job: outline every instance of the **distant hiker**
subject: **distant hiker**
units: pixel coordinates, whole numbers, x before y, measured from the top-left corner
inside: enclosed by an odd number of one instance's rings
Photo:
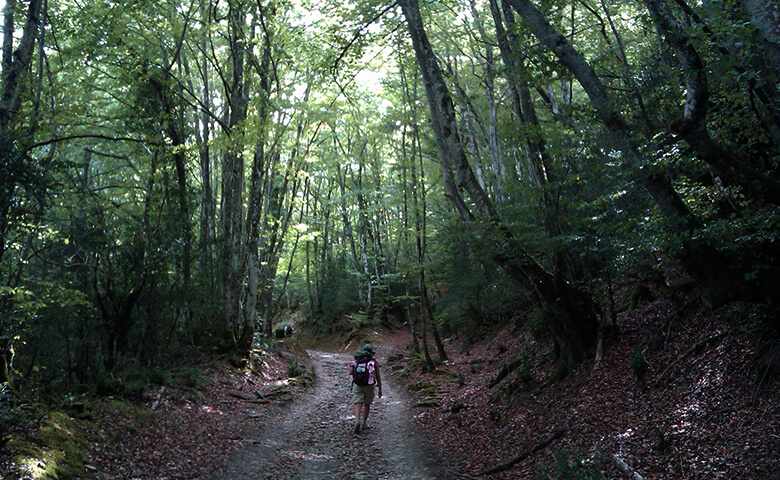
[[[352,401],[354,405],[355,421],[354,433],[357,433],[368,428],[366,423],[369,415],[370,406],[374,398],[374,388],[378,387],[378,396],[382,398],[382,385],[378,362],[374,357],[374,352],[373,347],[369,344],[365,344],[361,350],[354,355],[354,359],[348,363],[349,373],[353,377],[352,392]]]
[[[293,332],[293,330],[292,328],[289,324],[285,326],[284,332],[285,336],[289,337],[292,336]]]

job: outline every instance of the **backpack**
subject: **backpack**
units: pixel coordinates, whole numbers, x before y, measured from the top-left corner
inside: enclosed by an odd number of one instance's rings
[[[353,370],[353,383],[360,386],[364,386],[369,384],[369,364],[373,358],[367,355],[363,355],[355,359],[357,363]]]

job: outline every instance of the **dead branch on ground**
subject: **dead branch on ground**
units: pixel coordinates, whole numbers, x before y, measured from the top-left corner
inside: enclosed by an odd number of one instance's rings
[[[541,442],[525,450],[518,455],[506,462],[490,468],[476,474],[475,476],[482,476],[504,471],[510,468],[515,464],[523,460],[537,452],[543,449],[556,440],[560,438],[565,434],[566,430],[562,429],[557,431]]]
[[[613,462],[620,471],[626,475],[630,475],[630,480],[644,480],[640,474],[635,471],[616,455],[612,454],[611,458]]]

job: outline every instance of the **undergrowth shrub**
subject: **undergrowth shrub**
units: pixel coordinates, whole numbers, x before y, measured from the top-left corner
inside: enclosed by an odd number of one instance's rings
[[[306,368],[295,360],[291,360],[287,365],[287,373],[290,378],[298,377],[306,373]]]
[[[538,478],[542,480],[607,480],[601,470],[606,466],[607,460],[605,456],[598,454],[591,457],[584,456],[576,449],[563,449],[554,454],[554,461],[552,466],[546,467],[541,467],[538,472]]]
[[[174,372],[172,382],[180,387],[196,389],[204,389],[208,384],[208,382],[199,368],[195,366],[184,366]]]
[[[642,351],[637,349],[630,355],[629,359],[629,363],[630,367],[634,373],[638,381],[642,381],[650,365],[646,359]]]

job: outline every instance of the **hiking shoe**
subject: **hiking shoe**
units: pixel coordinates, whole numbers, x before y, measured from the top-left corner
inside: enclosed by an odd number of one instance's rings
[[[353,433],[356,434],[358,434],[359,433],[361,429],[361,425],[360,422],[357,422],[354,429]]]
[[[367,423],[362,423],[360,429],[361,427],[361,431],[364,431],[369,429],[369,425],[368,427]]]

